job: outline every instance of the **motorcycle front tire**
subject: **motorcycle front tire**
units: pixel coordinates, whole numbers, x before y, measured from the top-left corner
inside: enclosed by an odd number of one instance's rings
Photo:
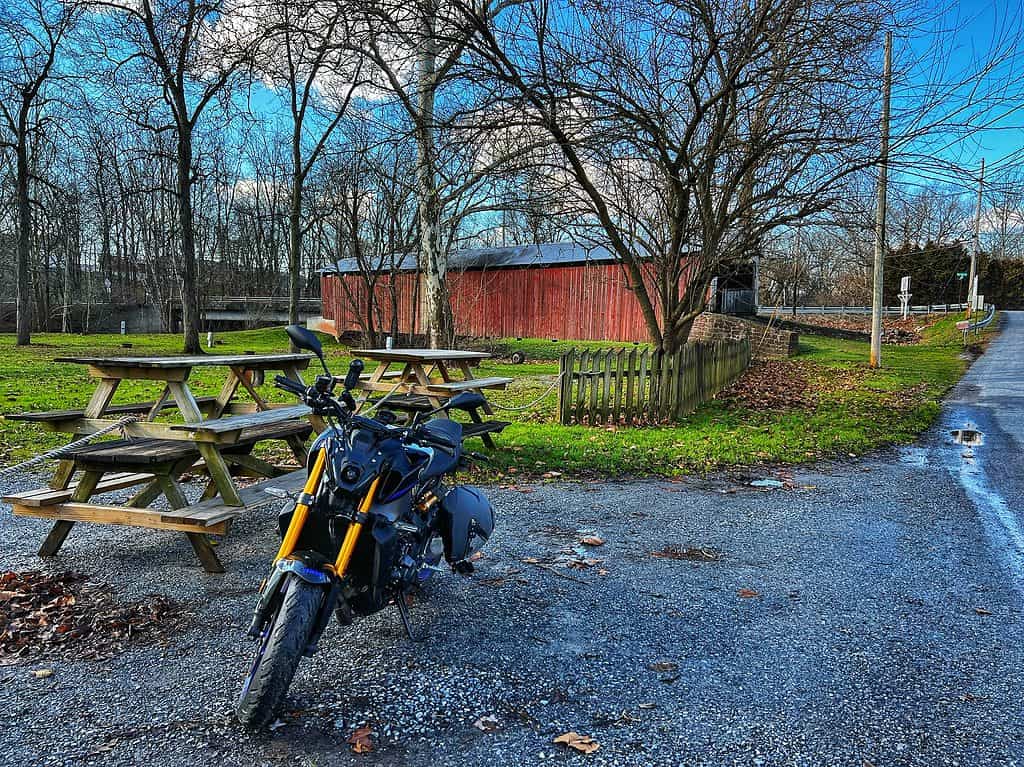
[[[287,691],[310,638],[325,592],[323,587],[306,582],[296,575],[288,574],[280,604],[261,635],[257,652],[236,705],[236,716],[243,725],[251,729],[260,729],[270,724]]]

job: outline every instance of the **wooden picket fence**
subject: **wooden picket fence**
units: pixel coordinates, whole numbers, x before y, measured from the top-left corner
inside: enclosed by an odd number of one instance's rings
[[[738,341],[721,341],[688,344],[669,354],[644,349],[585,351],[570,350],[560,357],[559,419],[562,424],[579,424],[598,425],[659,423],[681,418],[736,380],[749,366],[751,353],[749,339]]]

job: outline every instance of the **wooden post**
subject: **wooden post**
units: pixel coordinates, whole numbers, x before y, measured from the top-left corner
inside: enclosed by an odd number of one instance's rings
[[[560,357],[560,372],[561,378],[559,390],[559,403],[558,407],[560,424],[567,425],[571,422],[571,410],[573,375],[573,368],[575,361],[576,351],[574,347]]]
[[[625,396],[624,419],[625,423],[630,424],[633,420],[633,402],[636,368],[636,362],[637,350],[635,346],[626,357],[626,387]]]
[[[983,198],[983,190],[985,167],[985,161],[982,157],[980,168],[974,226],[973,239],[968,281],[968,304],[966,317],[970,318],[977,293],[976,279],[977,275],[977,260],[980,249],[980,234]]]
[[[649,379],[648,381],[650,350],[645,348],[641,353],[640,358],[640,369],[637,387],[637,398],[635,414],[635,418],[636,422],[643,421],[649,395]]]
[[[613,414],[613,422],[618,424],[621,416],[621,409],[624,384],[624,361],[625,349],[620,349],[615,356],[616,362],[615,388]]]
[[[887,179],[888,164],[892,53],[892,32],[887,30],[885,39],[881,128],[881,139],[876,217],[873,276],[872,313],[870,359],[870,367],[877,368],[881,366],[881,349],[885,245],[886,233]]]
[[[611,396],[612,398],[611,386],[613,358],[613,350],[608,350],[604,356],[603,396],[602,397],[602,424],[608,424],[611,418]]]

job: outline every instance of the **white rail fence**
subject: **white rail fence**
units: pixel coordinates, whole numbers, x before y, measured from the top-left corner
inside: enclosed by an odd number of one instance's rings
[[[763,306],[758,308],[758,314],[762,316],[775,316],[783,319],[786,315],[856,315],[872,314],[872,306],[799,306],[795,308],[791,306],[767,307]],[[963,311],[967,309],[967,303],[935,304],[909,306],[909,312],[915,314],[946,313]],[[884,306],[883,311],[884,316],[902,316],[902,306]]]

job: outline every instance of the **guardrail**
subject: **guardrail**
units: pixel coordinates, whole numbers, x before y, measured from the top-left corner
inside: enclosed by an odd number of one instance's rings
[[[802,315],[816,315],[871,314],[872,306],[799,306],[795,308],[791,306],[765,307],[758,307],[758,314],[764,316]],[[965,302],[955,304],[938,304],[916,305],[909,307],[909,312],[915,314],[946,313],[964,311],[968,306]],[[887,306],[882,308],[884,316],[902,315],[902,306]]]
[[[957,327],[963,331],[964,342],[966,345],[968,336],[971,331],[977,334],[994,320],[996,312],[996,308],[994,304],[986,304],[987,315],[983,319],[971,321],[966,320],[957,323]]]

